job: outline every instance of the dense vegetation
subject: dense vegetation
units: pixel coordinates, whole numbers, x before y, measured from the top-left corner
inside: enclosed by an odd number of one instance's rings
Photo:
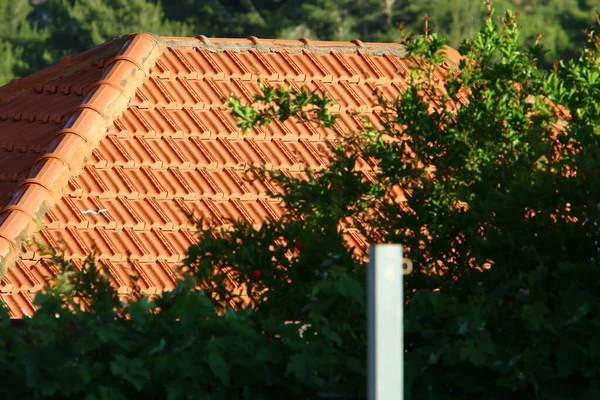
[[[167,35],[203,35],[217,37],[230,37],[307,38],[328,40],[398,41],[412,33],[422,33],[424,28],[423,16],[430,15],[428,26],[447,36],[452,46],[457,46],[463,38],[471,36],[480,29],[483,1],[462,0],[312,0],[299,2],[294,0],[161,0],[0,0],[0,85],[16,77],[21,77],[59,60],[64,56],[84,51],[111,38],[132,32],[147,31]],[[599,11],[598,0],[496,0],[495,7],[502,13],[507,7],[520,12],[526,45],[533,43],[537,34],[542,34],[548,53],[543,59],[545,65],[559,56],[569,56],[586,41],[579,31],[593,23],[593,11]],[[398,24],[405,26],[401,33],[398,29]]]
[[[482,30],[462,45],[461,75],[450,75],[442,91],[430,71],[443,57],[443,41],[436,35],[412,39],[407,45],[413,57],[426,61],[412,73],[411,84],[399,99],[379,99],[388,121],[380,130],[369,126],[351,135],[335,150],[327,170],[307,172],[309,180],[296,180],[262,170],[285,188],[279,195],[288,212],[281,220],[268,221],[259,229],[242,224],[219,234],[207,227],[199,231],[198,244],[191,247],[185,263],[190,272],[176,290],[159,297],[123,303],[91,260],[82,272],[63,262],[63,273],[54,286],[36,299],[41,310],[18,326],[0,317],[0,398],[106,399],[111,398],[302,399],[335,396],[365,398],[365,265],[345,244],[340,224],[360,231],[369,242],[395,242],[404,244],[415,263],[414,273],[406,277],[405,344],[406,399],[600,399],[600,298],[600,261],[598,257],[600,186],[600,37],[590,32],[578,55],[546,72],[537,68],[538,44],[520,52],[520,32],[511,13],[496,25],[489,12]],[[328,112],[330,101],[320,94],[266,89],[251,105],[231,97],[228,103],[243,130],[279,117],[327,126],[337,118]],[[354,168],[359,157],[372,164],[372,180]],[[231,280],[246,286],[247,293],[230,292]],[[239,309],[230,305],[249,301],[253,307]],[[430,101],[448,105],[432,111]],[[399,185],[408,197],[397,197]]]

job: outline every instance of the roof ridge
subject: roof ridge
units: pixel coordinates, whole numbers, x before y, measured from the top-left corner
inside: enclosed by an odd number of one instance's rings
[[[189,37],[163,37],[168,47],[195,47],[204,49],[211,52],[238,51],[247,51],[253,49],[263,52],[274,52],[285,50],[291,53],[298,53],[306,50],[316,55],[328,54],[332,51],[336,51],[340,53],[354,53],[361,51],[370,56],[381,56],[386,53],[400,58],[404,58],[408,55],[404,45],[396,43],[389,43],[369,42],[365,43],[360,40],[344,41],[314,41],[307,38],[301,38],[297,40],[279,39],[260,39],[254,36],[246,38],[209,38],[203,35],[200,35],[193,38]]]
[[[4,275],[22,251],[18,243],[39,229],[41,219],[49,209],[53,207],[60,198],[71,177],[77,175],[83,167],[86,160],[114,122],[127,108],[137,89],[148,75],[150,70],[166,48],[165,41],[160,37],[146,33],[127,36],[114,43],[124,43],[117,55],[106,62],[106,68],[100,80],[94,83],[91,90],[50,145],[47,152],[36,160],[27,179],[21,182],[10,203],[0,211],[0,276]],[[42,71],[35,79],[25,78],[28,87],[34,85],[40,79],[48,75],[48,71]],[[84,61],[92,56],[87,52],[73,58],[70,62]],[[26,90],[18,82],[13,87],[6,89],[9,94],[17,90]],[[61,70],[59,64],[47,69],[55,74]],[[100,51],[106,47],[100,46],[95,51]],[[4,94],[0,88],[0,96]]]

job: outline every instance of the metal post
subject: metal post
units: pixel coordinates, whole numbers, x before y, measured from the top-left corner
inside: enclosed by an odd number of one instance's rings
[[[368,400],[403,400],[403,357],[404,353],[403,336],[403,251],[401,245],[382,244],[372,246],[369,251],[368,288]]]

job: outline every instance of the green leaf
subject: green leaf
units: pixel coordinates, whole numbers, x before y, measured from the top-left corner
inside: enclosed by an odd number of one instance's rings
[[[209,368],[216,378],[224,385],[228,385],[230,380],[229,370],[230,370],[229,366],[221,354],[213,351],[208,353],[204,356],[204,360],[207,364]]]

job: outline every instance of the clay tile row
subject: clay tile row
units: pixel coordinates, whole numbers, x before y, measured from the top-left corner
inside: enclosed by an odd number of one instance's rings
[[[208,77],[201,80],[191,80],[185,77],[180,77],[172,80],[152,78],[142,87],[138,90],[130,105],[140,108],[159,107],[182,109],[181,108],[205,109],[222,107],[227,97],[231,94],[249,101],[253,100],[251,96],[260,92],[256,81],[243,81],[239,79],[224,80],[218,80]]]
[[[80,96],[85,96],[93,84],[100,79],[102,72],[101,68],[96,67],[79,73],[74,75],[70,75],[46,82],[35,85],[34,89],[37,93],[60,94],[66,95],[73,94]]]
[[[47,261],[43,260],[18,260],[14,267],[10,268],[0,282],[0,292],[5,293],[15,293],[21,291],[27,291],[34,292],[39,290],[49,282],[55,275],[58,271],[54,267],[50,267]]]
[[[164,260],[170,262],[179,262],[184,256],[185,252],[195,240],[195,236],[190,229],[182,229],[178,231],[164,231],[154,228],[147,231],[135,231],[129,227],[121,230],[108,230],[100,227],[92,229],[76,229],[68,228],[56,230],[44,228],[39,233],[40,240],[43,245],[57,250],[68,260],[77,259],[84,260],[92,253],[96,259],[104,259],[114,262],[123,262],[129,259],[147,262],[151,260]]]
[[[101,143],[88,161],[88,165],[101,169],[118,167],[129,169],[146,167],[152,169],[165,169],[176,167],[181,170],[190,170],[199,168],[214,169],[232,168],[237,169],[245,169],[250,166],[263,164],[269,169],[287,169],[295,171],[304,169],[305,167],[320,168],[325,165],[325,159],[330,153],[326,143],[307,140],[311,131],[302,130],[299,124],[276,124],[275,129],[279,128],[279,132],[271,132],[272,140],[259,142],[251,138],[233,141],[219,138],[211,140],[202,140],[197,138],[175,139],[168,137],[146,139],[142,136],[121,138],[110,133]],[[339,125],[348,130],[341,120]]]
[[[29,172],[33,163],[40,155],[36,152],[26,152],[28,153],[12,151],[0,150],[0,180],[18,181],[24,178]]]
[[[254,179],[254,175],[250,172],[228,168],[217,170],[198,169],[192,170],[181,170],[174,168],[155,170],[144,167],[137,169],[124,169],[120,167],[116,167],[109,169],[98,169],[86,166],[79,176],[70,180],[69,193],[73,196],[79,196],[83,197],[96,196],[103,199],[121,196],[130,199],[134,199],[152,197],[158,199],[164,199],[181,198],[189,200],[204,198],[210,198],[216,200],[225,200],[231,198],[250,200],[267,197],[269,183],[261,179]]]
[[[33,122],[29,122],[24,120],[18,121],[6,121],[0,121],[0,149],[11,151],[23,152],[28,151],[38,152],[45,151],[57,132],[62,126],[58,123],[50,122],[50,123],[37,120]]]
[[[208,78],[201,80],[189,80],[185,78],[179,78],[171,80],[151,78],[145,85],[139,89],[131,104],[140,109],[150,109],[149,115],[154,115],[155,109],[180,110],[186,108],[199,111],[210,109],[220,109],[224,108],[225,99],[232,94],[246,102],[251,102],[254,95],[260,93],[256,80],[244,81],[237,79],[229,81],[221,81]],[[384,83],[359,83],[350,81],[326,82],[316,80],[306,83],[306,89],[310,92],[327,92],[332,99],[336,99],[336,111],[369,111],[376,103],[376,98],[373,93],[376,87],[387,88],[393,91],[388,93],[389,98],[396,98],[399,93],[398,83],[388,81]],[[170,121],[168,116],[158,115],[158,122],[161,127],[178,132],[182,129],[175,121]],[[269,85],[275,87],[283,85],[299,90],[301,86],[292,80],[286,80],[279,82],[269,81]],[[148,111],[139,110],[141,115],[148,115]]]
[[[253,224],[258,224],[265,219],[280,217],[282,212],[278,203],[272,199],[260,199],[252,201],[243,201],[236,199],[217,201],[207,198],[196,200],[158,200],[151,198],[134,200],[121,197],[113,199],[103,199],[96,197],[90,197],[82,199],[65,196],[57,205],[44,216],[43,223],[48,230],[63,230],[67,229],[86,230],[100,228],[119,231],[123,229],[131,229],[135,231],[158,229],[165,231],[175,231],[185,229],[194,229],[196,219],[200,218],[206,223],[213,223],[219,225],[226,225],[233,221],[241,220]],[[33,258],[35,251],[31,249]]]
[[[99,265],[108,270],[111,282],[120,294],[130,294],[134,285],[138,286],[144,295],[153,295],[173,289],[181,275],[181,263],[170,263],[162,260],[147,263],[136,261],[117,263],[102,259],[97,261]],[[22,318],[32,316],[36,310],[33,301],[35,296],[41,289],[40,285],[27,289],[27,282],[18,290],[12,290],[22,283],[18,281],[13,282],[3,279],[3,290],[0,294],[0,299],[8,311],[11,318]],[[42,262],[36,262],[30,268],[30,273],[40,275],[47,271]],[[21,265],[14,268],[24,269]]]
[[[325,128],[317,129],[313,123],[299,124],[295,119],[289,119],[283,123],[277,120],[267,126],[254,128],[247,134],[241,133],[237,127],[234,119],[229,110],[220,109],[196,110],[189,108],[179,109],[166,109],[162,108],[150,109],[139,109],[131,106],[120,118],[115,121],[115,134],[119,137],[143,137],[143,139],[169,137],[177,139],[186,138],[212,139],[221,138],[233,141],[249,138],[263,141],[277,138],[287,141],[297,141],[301,139],[316,141],[332,139],[338,137],[334,130]],[[352,101],[357,104],[357,99],[369,97],[365,94],[370,90],[364,89],[359,96],[355,91],[346,92],[347,102]],[[343,110],[347,113],[370,109],[362,106],[353,108],[345,106]],[[331,109],[335,111],[340,111],[340,102]],[[379,109],[375,107],[369,110],[374,112]],[[371,96],[371,103],[375,103],[375,98]]]
[[[0,120],[23,121],[29,122],[40,121],[45,123],[49,122],[60,123],[64,122],[81,102],[82,98],[80,96],[42,93],[28,96],[22,96],[11,102],[3,104],[0,110]]]
[[[172,48],[165,52],[152,71],[152,75],[163,78],[186,77],[190,79],[201,79],[205,78],[250,80],[265,79],[276,81],[291,80],[297,82],[320,80],[326,82],[346,81],[351,82],[373,82],[382,83],[405,78],[409,72],[408,63],[391,56],[373,56],[352,46],[356,51],[337,52],[333,46],[331,51],[314,53],[307,49],[302,51],[289,52],[282,48],[273,52],[262,52],[256,49],[251,49],[240,51],[211,51],[201,48]]]
[[[240,136],[234,120],[230,113],[219,109],[212,109],[204,111],[188,108],[173,110],[159,108],[155,110],[139,109],[131,106],[120,118],[115,121],[115,125],[120,134],[149,137],[157,137],[170,136],[175,138],[192,137],[207,138],[216,137],[226,137],[234,139]]]
[[[181,267],[181,263],[170,263],[162,260],[155,262],[142,262],[135,260],[128,263],[114,263],[114,269],[120,271],[120,275],[128,274],[137,278],[135,282],[143,294],[148,295],[158,294],[164,291],[172,290],[181,276],[180,271]],[[126,290],[129,288],[123,288]]]
[[[148,230],[156,228],[164,230],[177,230],[192,226],[185,213],[174,201],[157,200],[153,198],[148,198],[141,200],[134,200],[121,197],[108,199],[102,199],[97,197],[75,198],[64,196],[54,209],[50,210],[44,217],[43,222],[48,229],[63,229],[69,227],[77,229],[89,229],[100,227],[109,230],[119,230],[125,228],[136,230]]]
[[[17,318],[21,319],[23,318],[30,317],[36,312],[36,307],[33,303],[34,295],[28,292],[20,292],[18,293],[4,293],[0,294],[0,299],[7,309],[11,318]]]

